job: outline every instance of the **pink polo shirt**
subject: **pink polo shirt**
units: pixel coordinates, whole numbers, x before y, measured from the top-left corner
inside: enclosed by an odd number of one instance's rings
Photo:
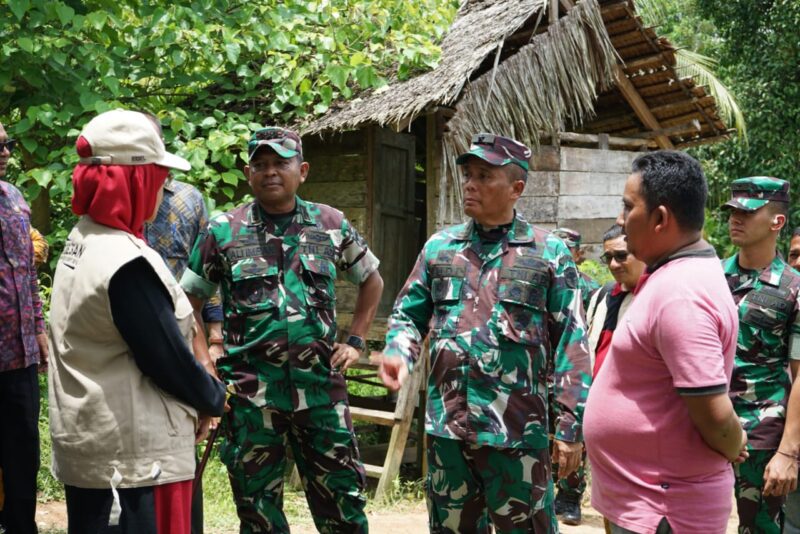
[[[584,415],[584,434],[592,471],[592,506],[617,525],[639,533],[654,533],[661,518],[666,517],[675,533],[716,533],[725,531],[732,504],[733,472],[726,458],[707,446],[693,424],[681,395],[726,392],[730,380],[738,327],[736,307],[726,283],[719,259],[715,256],[675,258],[659,268],[637,289],[638,294],[614,334],[610,351],[591,388]]]

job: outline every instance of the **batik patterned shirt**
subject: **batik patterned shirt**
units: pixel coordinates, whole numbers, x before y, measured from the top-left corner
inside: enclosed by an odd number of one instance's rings
[[[192,248],[201,232],[208,224],[208,215],[202,194],[194,186],[178,181],[174,181],[164,187],[164,197],[154,221],[145,225],[145,240],[161,256],[176,279],[180,280],[186,268]],[[221,322],[221,309],[219,299],[216,294],[203,309],[203,319],[207,322]]]
[[[30,209],[19,191],[9,183],[0,180],[0,256],[0,341],[0,372],[24,368],[39,362],[40,353],[35,336],[44,332],[44,322],[33,253],[33,247],[30,235]]]

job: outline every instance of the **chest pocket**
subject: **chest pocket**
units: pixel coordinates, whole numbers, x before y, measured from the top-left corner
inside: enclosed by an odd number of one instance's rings
[[[302,268],[302,278],[306,302],[310,307],[326,309],[334,309],[336,300],[335,295],[335,282],[337,274],[335,263],[336,251],[330,236],[327,232],[316,229],[308,229],[302,234],[298,249],[298,253]]]
[[[232,308],[238,313],[243,314],[258,313],[279,307],[279,268],[276,261],[271,261],[262,257],[253,257],[237,261],[231,267],[231,278],[232,282],[231,291]]]
[[[497,297],[500,306],[498,323],[503,335],[515,342],[534,344],[540,344],[544,336],[543,328],[547,325],[542,316],[546,311],[547,293],[550,278],[547,264],[541,259],[527,257],[524,262],[517,261],[514,266],[502,267],[500,271]]]
[[[764,286],[748,294],[745,300],[746,309],[741,321],[760,330],[765,330],[777,335],[782,335],[785,330],[794,305],[794,296],[788,289]]]
[[[434,306],[434,314],[432,327],[436,336],[443,337],[455,335],[458,322],[460,301],[467,269],[463,265],[441,264],[433,264],[430,269],[431,283],[431,296]]]

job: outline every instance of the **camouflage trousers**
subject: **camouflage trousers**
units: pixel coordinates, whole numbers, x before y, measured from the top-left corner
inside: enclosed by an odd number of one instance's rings
[[[554,483],[555,483],[559,493],[563,493],[576,495],[580,500],[586,488],[586,468],[587,454],[584,446],[582,453],[581,462],[576,471],[564,478],[558,479],[558,463],[551,463],[551,469]],[[556,418],[553,412],[554,400],[549,397],[548,408],[549,446],[552,455],[554,436],[555,432],[554,423]]]
[[[587,454],[584,446],[582,454],[581,461],[577,469],[565,478],[558,478],[558,463],[551,464],[551,469],[553,476],[553,480],[557,488],[559,493],[573,494],[580,498],[583,494],[586,488],[586,468]],[[552,453],[553,443],[551,439],[550,444],[550,450]]]
[[[746,534],[760,533],[758,534],[771,533],[779,534],[782,530],[784,522],[783,504],[786,497],[762,496],[764,470],[775,453],[775,450],[751,450],[749,458],[741,464],[734,466],[735,480],[735,495],[739,520],[738,532]]]
[[[506,449],[472,445],[462,441],[428,435],[428,472],[426,488],[430,533],[436,534],[474,533],[479,534],[490,533],[492,524],[496,532],[506,534],[534,533],[539,534],[558,533],[553,504],[553,484],[551,479],[548,449]]]
[[[226,438],[220,447],[220,458],[227,467],[240,522],[240,533],[287,533],[290,529],[283,511],[283,485],[286,468],[287,445],[291,447],[310,509],[317,529],[322,533],[368,533],[368,526],[364,511],[366,476],[360,460],[347,402],[295,412],[282,412],[256,407],[232,397],[230,411],[223,418],[223,428]]]

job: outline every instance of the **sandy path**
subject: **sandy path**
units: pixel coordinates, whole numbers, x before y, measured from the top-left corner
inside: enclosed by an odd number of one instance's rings
[[[369,513],[370,533],[375,534],[428,534],[427,515],[424,502],[401,510],[390,509],[384,512],[373,512]],[[39,505],[37,509],[37,521],[41,530],[54,529],[66,529],[67,521],[65,504],[61,502],[52,502]],[[561,524],[560,531],[565,534],[598,534],[604,532],[602,517],[594,509],[584,506],[583,511],[583,524],[577,527],[572,527]],[[293,526],[292,534],[313,534],[317,532],[312,524]],[[727,534],[736,534],[735,509],[728,527]],[[235,530],[228,533],[214,533],[206,531],[210,534],[233,534]]]

